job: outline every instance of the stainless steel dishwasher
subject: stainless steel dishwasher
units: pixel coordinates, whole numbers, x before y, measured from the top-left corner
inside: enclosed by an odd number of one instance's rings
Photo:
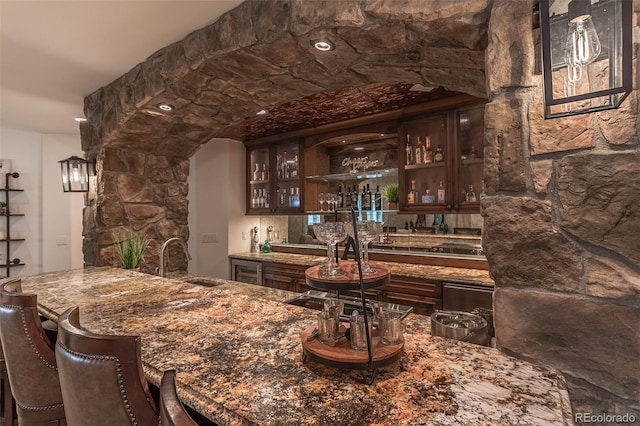
[[[237,259],[231,258],[231,280],[258,285],[262,285],[262,263],[258,261],[254,261]]]
[[[493,288],[491,287],[472,284],[443,282],[442,294],[443,304],[443,310],[450,311],[457,311],[470,312],[476,308],[480,308],[493,309]]]

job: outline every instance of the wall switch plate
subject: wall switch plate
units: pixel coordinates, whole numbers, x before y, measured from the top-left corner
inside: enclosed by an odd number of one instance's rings
[[[213,243],[217,242],[217,235],[213,233],[204,233],[206,234],[202,234],[202,243]]]
[[[68,245],[68,236],[66,235],[57,235],[56,238],[56,244],[57,246],[61,246]]]

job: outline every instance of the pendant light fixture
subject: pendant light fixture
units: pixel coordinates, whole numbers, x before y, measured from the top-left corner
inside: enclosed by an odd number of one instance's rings
[[[580,0],[560,1],[540,0],[540,20],[545,103],[545,118],[552,118],[591,112],[618,107],[631,90],[632,68],[632,0],[602,0],[595,2],[588,0]]]
[[[94,163],[76,156],[73,156],[59,162],[61,165],[61,173],[63,189],[64,192],[89,192],[89,176],[95,176],[95,168]]]

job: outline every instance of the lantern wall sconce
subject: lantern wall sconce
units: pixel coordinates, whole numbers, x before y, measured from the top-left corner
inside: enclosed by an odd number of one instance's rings
[[[595,2],[591,0],[539,0],[539,11],[541,34],[545,118],[554,118],[617,108],[632,90],[632,0],[602,0]]]
[[[76,156],[72,156],[64,160],[59,161],[61,168],[61,173],[63,189],[64,192],[89,192],[89,176],[95,176],[95,161],[89,161]]]

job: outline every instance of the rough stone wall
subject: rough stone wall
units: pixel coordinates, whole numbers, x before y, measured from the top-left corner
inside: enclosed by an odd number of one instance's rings
[[[485,161],[487,196],[482,199],[482,214],[485,219],[483,241],[491,272],[496,282],[494,314],[498,345],[504,352],[560,369],[567,379],[574,412],[640,415],[640,225],[640,172],[638,70],[638,57],[640,1],[634,0],[634,90],[619,109],[564,118],[543,120],[542,77],[534,73],[531,2],[500,0],[493,3],[489,26],[489,41],[486,59],[487,87],[490,102],[486,109]]]

